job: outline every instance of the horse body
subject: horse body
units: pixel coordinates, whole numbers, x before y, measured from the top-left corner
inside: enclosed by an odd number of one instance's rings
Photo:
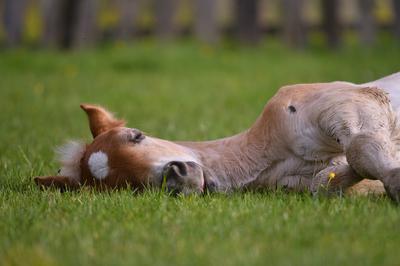
[[[165,182],[170,190],[186,194],[203,192],[207,190],[218,191],[247,188],[264,188],[273,189],[280,187],[290,190],[318,192],[322,188],[329,192],[345,191],[364,179],[379,181],[364,182],[364,188],[382,191],[382,185],[393,199],[400,201],[400,127],[398,122],[400,113],[400,72],[379,80],[363,84],[356,84],[345,82],[298,84],[283,87],[269,100],[261,114],[250,128],[234,136],[218,140],[202,142],[173,142],[145,136],[138,130],[124,127],[125,122],[116,119],[103,108],[91,105],[81,105],[89,118],[89,123],[94,139],[92,143],[83,147],[79,145],[75,152],[68,150],[66,158],[73,158],[65,163],[60,176],[40,177],[35,181],[42,185],[72,186],[86,184],[114,187],[126,184],[137,187],[144,183],[154,186],[160,186]],[[73,178],[63,175],[69,172],[75,173]]]

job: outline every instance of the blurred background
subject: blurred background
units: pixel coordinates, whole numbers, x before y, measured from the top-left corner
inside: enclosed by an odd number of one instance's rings
[[[61,194],[56,191],[39,191],[32,180],[34,176],[55,174],[60,165],[54,160],[53,148],[72,138],[92,142],[86,116],[79,107],[80,103],[100,104],[128,121],[127,126],[140,129],[148,135],[174,140],[209,140],[236,134],[251,126],[267,101],[282,85],[340,80],[362,83],[374,80],[400,70],[400,0],[0,0],[0,265],[265,265],[361,265],[399,265],[400,236],[397,232],[400,219],[400,209],[383,198],[310,198],[304,195],[244,194],[183,199],[166,197],[159,193],[139,195],[121,191],[109,194],[83,190],[78,193]]]
[[[216,45],[226,40],[233,40],[245,45],[254,45],[263,40],[268,41],[269,36],[278,36],[281,42],[292,48],[303,48],[315,41],[333,49],[340,47],[348,36],[366,45],[372,45],[379,41],[379,36],[383,33],[400,40],[400,0],[394,0],[0,0],[0,44],[3,49],[21,46],[27,46],[60,49],[78,49],[113,42],[118,43],[133,42],[149,36],[164,41],[169,41],[190,37],[208,45]]]

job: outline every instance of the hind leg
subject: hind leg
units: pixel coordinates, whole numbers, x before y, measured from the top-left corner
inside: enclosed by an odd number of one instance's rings
[[[363,179],[346,163],[344,164],[336,165],[332,165],[327,167],[316,174],[313,178],[310,187],[310,192],[315,195],[319,193],[328,194],[341,194],[345,191]]]
[[[395,201],[400,202],[400,165],[396,159],[396,151],[394,143],[390,139],[389,134],[379,133],[361,133],[352,137],[349,143],[345,148],[347,161],[354,171],[361,177],[371,179],[377,179],[383,182],[385,188],[388,195]]]
[[[339,165],[331,165],[320,171],[314,176],[302,176],[298,175],[288,176],[281,177],[278,181],[277,179],[276,187],[288,191],[300,192],[304,192],[308,191],[315,195],[315,194],[319,193],[328,194],[340,194],[346,191],[351,187],[363,179],[355,173],[351,167],[347,164],[341,164]]]

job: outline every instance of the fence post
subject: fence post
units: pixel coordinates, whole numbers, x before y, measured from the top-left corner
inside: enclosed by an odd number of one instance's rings
[[[4,0],[4,23],[6,42],[6,46],[13,47],[18,46],[21,42],[24,24],[25,15],[27,4],[27,0]]]
[[[358,24],[359,32],[361,41],[365,44],[370,45],[374,43],[376,35],[376,25],[374,16],[373,11],[373,9],[375,5],[375,1],[373,0],[358,0],[358,5],[360,12],[360,20]]]
[[[322,5],[323,27],[326,34],[328,45],[333,48],[337,48],[341,42],[341,28],[339,16],[339,0],[322,0]]]
[[[122,40],[126,40],[130,39],[133,35],[135,30],[135,21],[138,13],[139,5],[139,1],[137,0],[116,0],[116,3],[120,18],[119,17],[119,22],[117,27],[116,38]]]
[[[217,1],[213,0],[195,0],[195,32],[198,38],[203,42],[212,44],[217,42],[219,38],[219,31],[217,23]]]
[[[283,0],[282,3],[283,19],[282,23],[283,33],[284,39],[287,44],[293,47],[304,47],[307,38],[306,34],[306,30],[303,19],[302,14],[303,9],[304,5],[304,0]]]
[[[157,36],[162,39],[169,39],[175,36],[176,32],[176,29],[174,24],[174,20],[176,13],[178,5],[178,0],[155,0],[155,11],[156,23],[156,27],[155,31]]]
[[[392,0],[394,15],[394,32],[396,37],[399,38],[400,38],[400,1],[398,0]]]
[[[99,0],[78,0],[77,8],[75,16],[75,20],[73,24],[72,47],[76,48],[80,48],[88,46],[93,45],[97,39],[98,35],[97,19],[97,15]]]
[[[258,23],[258,0],[235,0],[236,25],[237,29],[238,37],[241,42],[248,43],[256,43],[259,39],[260,35],[260,31]]]
[[[56,47],[60,46],[63,38],[64,30],[66,30],[62,28],[63,17],[62,10],[64,9],[64,5],[63,0],[41,0],[41,11],[43,19],[43,25],[42,44],[46,47]]]

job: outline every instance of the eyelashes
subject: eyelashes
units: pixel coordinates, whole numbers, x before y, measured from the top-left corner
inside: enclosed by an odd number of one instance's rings
[[[128,141],[133,143],[137,143],[136,144],[141,142],[145,137],[145,135],[139,130],[135,129],[131,129],[130,133],[128,137]]]

